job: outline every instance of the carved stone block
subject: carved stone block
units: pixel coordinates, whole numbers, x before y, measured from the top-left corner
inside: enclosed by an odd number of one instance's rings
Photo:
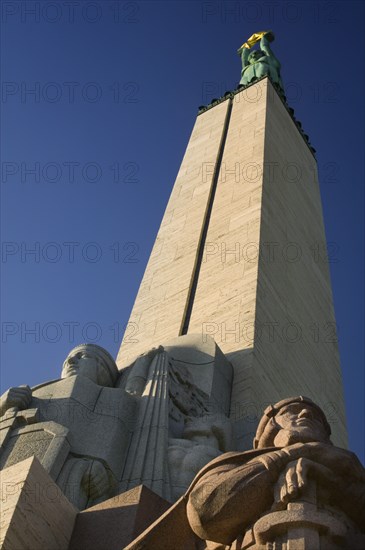
[[[70,503],[36,458],[32,457],[0,471],[1,505],[1,524],[0,547],[4,550],[68,550],[69,543],[77,513],[77,509]]]

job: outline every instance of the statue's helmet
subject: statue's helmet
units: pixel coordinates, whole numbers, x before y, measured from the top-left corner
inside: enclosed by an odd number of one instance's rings
[[[67,365],[67,361],[79,353],[85,352],[95,357],[102,370],[103,385],[114,386],[115,383],[118,377],[119,372],[115,362],[113,358],[106,349],[100,346],[92,343],[82,343],[71,350],[65,360],[63,365],[63,369]]]
[[[302,396],[297,396],[295,397],[287,398],[280,401],[273,405],[269,405],[264,411],[263,415],[259,423],[253,443],[254,448],[262,448],[271,446],[274,438],[279,429],[271,421],[282,408],[295,403],[303,404],[303,408],[309,406],[315,410],[321,420],[329,439],[331,432],[331,428],[324,413],[320,407],[308,397]]]

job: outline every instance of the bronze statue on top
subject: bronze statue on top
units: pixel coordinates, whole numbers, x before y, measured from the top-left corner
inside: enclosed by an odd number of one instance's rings
[[[242,64],[242,68],[240,84],[247,85],[264,76],[269,76],[280,92],[284,95],[284,87],[281,78],[280,72],[281,64],[272,51],[269,44],[275,39],[274,35],[272,31],[263,31],[253,35],[239,48],[238,53],[241,57]],[[250,51],[253,45],[257,43],[260,40],[260,49]]]

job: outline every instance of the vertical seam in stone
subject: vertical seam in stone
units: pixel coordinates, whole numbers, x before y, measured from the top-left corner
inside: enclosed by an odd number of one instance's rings
[[[264,195],[267,189],[266,182],[266,172],[265,168],[267,144],[267,137],[268,133],[267,131],[270,96],[273,92],[277,93],[275,89],[270,89],[271,82],[269,78],[267,78],[265,105],[265,111],[264,130],[263,143],[262,166],[261,196],[260,215],[260,219],[258,237],[258,243],[259,253],[257,267],[255,298],[254,327],[253,351],[255,354],[256,334],[256,327],[258,326],[257,311],[257,304],[259,288],[260,274],[262,267],[263,256],[260,252],[263,221],[264,214],[263,211]],[[271,95],[271,101],[273,101],[273,95]]]
[[[179,335],[184,335],[188,333],[189,326],[196,292],[198,283],[201,266],[212,210],[222,161],[226,141],[229,127],[233,103],[232,97],[230,98],[224,123],[221,140],[218,150],[217,158],[213,174],[210,194],[208,200],[201,233],[197,250],[196,258],[191,280],[187,301]]]

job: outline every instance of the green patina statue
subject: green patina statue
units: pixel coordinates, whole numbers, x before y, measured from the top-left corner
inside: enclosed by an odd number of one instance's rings
[[[238,53],[241,57],[242,63],[242,68],[240,84],[247,85],[264,76],[269,76],[273,82],[278,86],[280,92],[284,95],[284,89],[280,74],[280,63],[270,48],[270,44],[274,39],[274,35],[272,31],[263,31],[253,35],[239,48]],[[253,45],[257,43],[260,40],[260,49],[250,51]]]

